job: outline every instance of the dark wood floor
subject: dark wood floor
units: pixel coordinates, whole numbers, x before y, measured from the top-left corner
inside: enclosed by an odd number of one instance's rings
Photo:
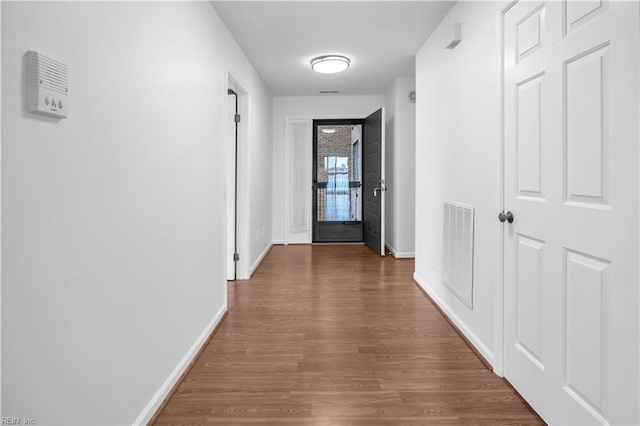
[[[157,425],[172,424],[338,426],[416,425],[543,425],[504,381],[489,371],[412,281],[413,261],[378,257],[363,245],[275,246],[251,280],[228,283],[228,315],[200,357],[156,421]]]

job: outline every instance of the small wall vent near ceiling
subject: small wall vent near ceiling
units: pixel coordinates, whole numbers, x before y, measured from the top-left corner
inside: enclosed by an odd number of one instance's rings
[[[443,253],[443,280],[446,286],[468,307],[472,310],[473,278],[473,251],[474,229],[474,206],[450,201],[445,201],[444,206]]]
[[[340,92],[337,90],[322,90],[318,92],[321,94],[336,94]]]

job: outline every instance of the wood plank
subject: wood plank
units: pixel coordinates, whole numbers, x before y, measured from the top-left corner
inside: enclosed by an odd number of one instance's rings
[[[457,425],[540,425],[545,424],[520,399],[518,394],[504,381],[488,370],[429,299],[412,282],[414,262],[407,259],[381,258],[362,245],[315,245],[311,246],[274,246],[251,280],[228,283],[228,315],[156,420],[157,425],[171,424],[336,426]]]

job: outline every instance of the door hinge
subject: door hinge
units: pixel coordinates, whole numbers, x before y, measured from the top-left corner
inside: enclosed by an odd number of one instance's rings
[[[233,255],[233,259],[234,261],[238,261],[240,260],[239,253],[234,253]]]
[[[240,114],[234,114],[234,121],[235,123],[239,123],[241,121],[241,117]]]

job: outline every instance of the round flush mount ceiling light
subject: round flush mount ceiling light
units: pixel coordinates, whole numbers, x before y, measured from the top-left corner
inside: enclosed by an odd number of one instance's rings
[[[350,59],[346,57],[337,55],[328,55],[317,57],[311,60],[311,66],[314,71],[327,74],[337,73],[345,70],[349,67]]]
[[[325,128],[327,129],[322,129],[321,131],[326,134],[332,134],[336,132],[336,129],[334,128]]]

